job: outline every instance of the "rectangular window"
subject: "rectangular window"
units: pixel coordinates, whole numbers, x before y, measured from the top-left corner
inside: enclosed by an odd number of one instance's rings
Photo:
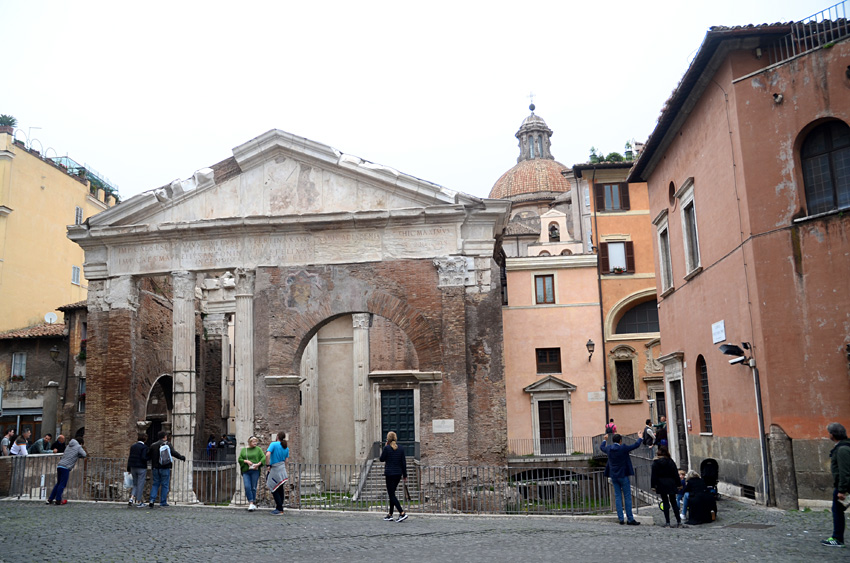
[[[541,348],[536,350],[537,372],[539,374],[546,374],[561,373],[561,367],[560,348]]]
[[[656,227],[659,260],[658,267],[661,280],[661,294],[672,288],[673,284],[671,258],[667,211],[663,210],[652,222]]]
[[[22,352],[18,353],[13,353],[12,358],[12,369],[11,376],[13,380],[21,380],[25,378],[26,372],[26,353]]]
[[[595,184],[595,189],[596,211],[624,211],[630,209],[630,203],[628,185],[627,183],[616,183],[612,184]]]
[[[80,207],[76,207],[75,210],[75,225],[79,225],[83,223],[83,209]]]
[[[541,275],[535,276],[535,282],[536,304],[555,304],[554,291],[554,275],[550,274],[548,275]]]
[[[694,192],[694,185],[693,178],[689,178],[682,187],[675,195],[679,200],[681,205],[681,212],[683,236],[683,244],[684,248],[687,274],[690,274],[700,267],[700,259],[697,222],[695,209]]]
[[[633,360],[615,361],[617,396],[619,400],[635,400],[635,395],[633,365]]]
[[[632,241],[624,241],[622,242],[604,242],[600,244],[598,259],[601,273],[635,273],[634,245]]]
[[[86,406],[86,379],[80,378],[78,385],[78,401],[77,412],[82,413],[86,412],[85,404]]]
[[[72,283],[76,285],[80,285],[80,272],[81,274],[80,268],[76,266],[72,266]]]

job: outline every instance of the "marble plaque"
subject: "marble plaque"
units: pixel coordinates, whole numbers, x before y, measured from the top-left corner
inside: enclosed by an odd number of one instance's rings
[[[436,419],[432,421],[432,430],[434,434],[441,433],[454,433],[454,419]]]
[[[604,391],[596,391],[587,393],[589,403],[590,402],[600,402],[605,400],[605,395]]]

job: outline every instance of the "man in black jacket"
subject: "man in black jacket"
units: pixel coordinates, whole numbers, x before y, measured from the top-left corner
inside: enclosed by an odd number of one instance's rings
[[[159,440],[149,447],[148,456],[151,462],[152,476],[151,498],[148,507],[152,509],[161,486],[160,507],[168,507],[167,498],[170,486],[170,480],[172,465],[172,461],[162,462],[165,457],[163,449],[167,448],[169,452],[168,458],[172,459],[175,458],[185,461],[185,457],[175,450],[168,440],[168,435],[166,431],[160,431],[158,435]]]
[[[147,469],[148,447],[145,443],[147,436],[143,433],[139,433],[137,437],[138,441],[131,446],[127,464],[127,472],[132,475],[133,485],[128,505],[132,507],[135,502],[137,507],[143,507],[145,503],[143,501],[143,491]]]

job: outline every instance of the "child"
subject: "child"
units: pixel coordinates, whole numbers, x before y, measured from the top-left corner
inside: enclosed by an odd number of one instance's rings
[[[680,480],[680,486],[678,490],[676,495],[677,511],[681,510],[680,511],[680,515],[683,521],[685,521],[685,517],[686,501],[683,505],[683,500],[687,498],[687,493],[685,492],[686,480],[685,478],[686,474],[685,470],[680,469],[678,472]]]

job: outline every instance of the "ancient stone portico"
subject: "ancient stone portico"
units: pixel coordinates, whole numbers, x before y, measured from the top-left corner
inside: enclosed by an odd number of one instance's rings
[[[233,149],[233,157],[195,173],[192,178],[141,194],[68,230],[70,238],[86,249],[85,275],[90,280],[87,445],[96,454],[124,457],[139,422],[160,420],[172,427],[175,447],[189,459],[206,441],[206,434],[234,433],[240,446],[254,433],[266,442],[278,431],[287,431],[295,459],[320,463],[362,463],[386,428],[381,419],[389,394],[398,392],[412,403],[410,437],[421,446],[421,457],[431,463],[501,463],[505,457],[506,435],[499,277],[495,261],[511,204],[458,193],[275,129]]]

